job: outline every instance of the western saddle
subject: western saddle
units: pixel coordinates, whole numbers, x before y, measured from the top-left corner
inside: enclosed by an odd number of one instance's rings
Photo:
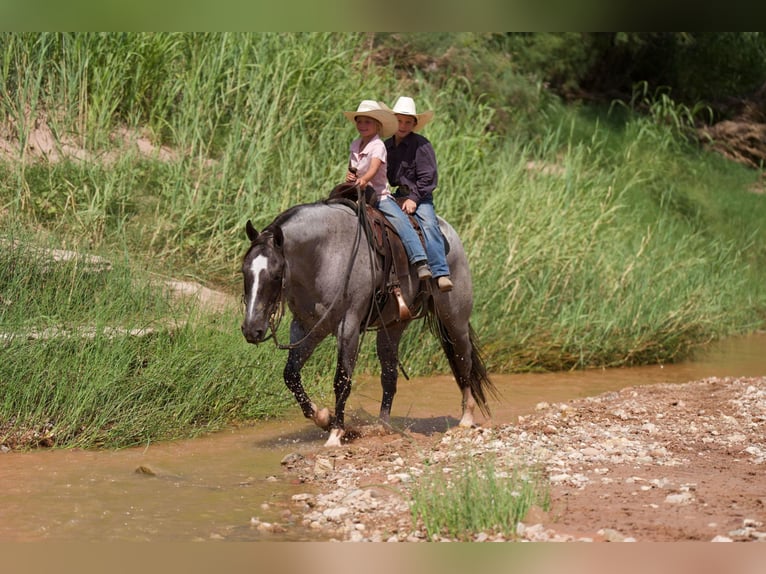
[[[368,186],[364,191],[352,183],[343,183],[336,186],[331,192],[327,201],[347,204],[355,209],[367,236],[369,243],[382,260],[383,271],[381,284],[376,287],[378,294],[385,296],[392,293],[397,303],[400,321],[414,319],[413,311],[407,306],[402,295],[400,278],[410,275],[410,266],[404,246],[396,230],[383,213],[374,207],[375,197],[374,190]],[[421,242],[425,246],[423,234],[415,218],[409,215],[410,221],[417,232]],[[364,209],[360,209],[359,201],[364,201]]]

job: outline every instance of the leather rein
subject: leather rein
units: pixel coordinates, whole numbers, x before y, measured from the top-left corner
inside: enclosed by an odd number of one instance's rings
[[[274,303],[275,309],[269,316],[269,326],[271,333],[265,340],[269,338],[273,339],[277,348],[281,350],[290,350],[298,347],[313,333],[316,328],[329,314],[334,308],[341,294],[347,294],[349,280],[354,259],[350,257],[345,275],[346,281],[342,290],[338,290],[332,302],[320,319],[314,323],[313,327],[298,341],[288,344],[282,344],[278,342],[277,331],[284,315],[284,295],[285,286],[283,274],[281,287]],[[366,213],[363,190],[357,186],[358,195],[355,209],[360,223],[364,222],[364,226],[369,227],[366,217]],[[357,233],[354,245],[356,250],[358,248],[363,225],[357,226]],[[372,307],[365,322],[365,328],[363,332],[367,330],[372,313]],[[370,256],[371,272],[373,269],[373,260]],[[360,336],[360,347],[362,341]]]

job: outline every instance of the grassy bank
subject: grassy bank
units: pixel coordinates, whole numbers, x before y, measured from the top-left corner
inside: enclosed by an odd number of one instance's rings
[[[0,389],[0,443],[12,446],[127,446],[164,438],[173,438],[220,428],[233,421],[266,417],[285,408],[287,402],[280,379],[259,367],[270,360],[265,349],[248,349],[246,344],[231,336],[239,322],[235,307],[216,314],[201,314],[196,302],[176,295],[143,270],[137,269],[124,261],[113,262],[108,269],[94,269],[82,259],[53,262],[50,250],[34,245],[34,239],[22,233],[15,237],[17,247],[0,251],[0,289],[3,299],[0,334]]]
[[[342,177],[354,127],[339,113],[372,96],[391,103],[400,92],[416,95],[420,107],[438,111],[425,133],[434,143],[441,171],[436,209],[458,229],[469,254],[475,286],[474,324],[484,344],[489,369],[506,372],[642,364],[678,360],[706,341],[762,327],[766,313],[765,197],[750,191],[759,174],[704,153],[686,141],[679,125],[654,116],[560,107],[547,98],[500,130],[487,129],[498,118],[467,79],[455,76],[436,88],[419,77],[400,78],[389,68],[372,64],[364,34],[2,34],[0,40],[3,67],[0,106],[7,120],[0,126],[0,218],[5,240],[21,239],[30,249],[4,252],[0,264],[0,332],[88,330],[89,336],[45,339],[6,338],[1,351],[0,442],[121,446],[194,433],[280,413],[294,403],[281,381],[284,354],[245,344],[239,332],[238,309],[212,312],[172,297],[150,277],[152,273],[195,279],[239,297],[239,262],[246,246],[243,223],[251,218],[259,229],[291,204],[322,198]],[[419,324],[403,342],[403,360],[411,375],[449,370],[437,344]],[[111,271],[97,275],[74,263],[52,269],[33,255],[32,246],[65,248],[103,256],[112,263]],[[328,341],[306,368],[306,382],[313,393],[330,393],[334,346]],[[377,373],[372,337],[366,338],[358,369]],[[125,334],[148,326],[153,332],[141,337]]]
[[[507,145],[507,157],[516,157],[515,165],[504,171],[498,186],[505,192],[492,194],[477,210],[468,229],[474,231],[474,240],[469,242],[474,274],[478,276],[477,315],[483,318],[507,317],[507,321],[482,321],[481,328],[494,364],[503,369],[555,369],[646,364],[686,358],[696,345],[739,331],[747,331],[762,325],[764,292],[757,264],[763,232],[756,220],[766,214],[763,198],[745,190],[756,176],[676,144],[672,134],[639,117],[630,121],[618,140],[605,128],[593,125],[587,141],[572,138],[577,118],[569,113],[543,147]],[[529,157],[543,158],[529,166]],[[732,220],[732,208],[741,215]]]

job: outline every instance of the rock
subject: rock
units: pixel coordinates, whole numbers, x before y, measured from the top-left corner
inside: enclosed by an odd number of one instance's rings
[[[598,534],[601,536],[608,542],[621,542],[625,541],[625,536],[618,531],[614,529],[610,528],[599,529]]]
[[[291,499],[296,502],[300,502],[302,501],[307,502],[314,499],[314,495],[306,493],[300,493],[292,496]]]
[[[345,507],[342,506],[330,508],[324,511],[323,514],[324,517],[331,521],[338,521],[342,517],[349,514],[350,510]]]
[[[285,455],[279,464],[286,466],[292,466],[304,460],[304,456],[298,453],[290,453]]]
[[[690,504],[694,499],[693,495],[689,492],[682,492],[680,493],[670,494],[666,496],[664,502],[670,504],[676,504],[681,505]]]
[[[320,477],[324,477],[334,469],[334,465],[332,460],[326,457],[317,456],[315,461],[314,468],[314,472],[315,476]]]

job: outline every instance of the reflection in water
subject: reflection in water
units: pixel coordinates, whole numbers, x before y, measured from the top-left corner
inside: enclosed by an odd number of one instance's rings
[[[296,413],[290,420],[260,423],[256,427],[225,431],[209,437],[114,451],[47,451],[0,454],[0,480],[4,486],[0,515],[0,541],[50,540],[57,541],[315,540],[315,535],[293,524],[287,533],[262,533],[249,524],[252,517],[268,522],[289,522],[290,495],[307,491],[307,486],[284,481],[279,461],[290,452],[311,452],[322,445],[327,435],[300,416]],[[766,376],[766,334],[719,343],[694,362],[668,366],[493,377],[504,401],[492,404],[493,424],[514,423],[519,415],[533,411],[537,402],[560,402],[633,386],[667,382],[678,383],[716,376]],[[400,381],[391,419],[396,428],[429,435],[441,433],[457,424],[460,413],[460,393],[451,375]],[[373,422],[379,408],[380,390],[377,380],[366,378],[357,381],[349,402],[349,425]]]

